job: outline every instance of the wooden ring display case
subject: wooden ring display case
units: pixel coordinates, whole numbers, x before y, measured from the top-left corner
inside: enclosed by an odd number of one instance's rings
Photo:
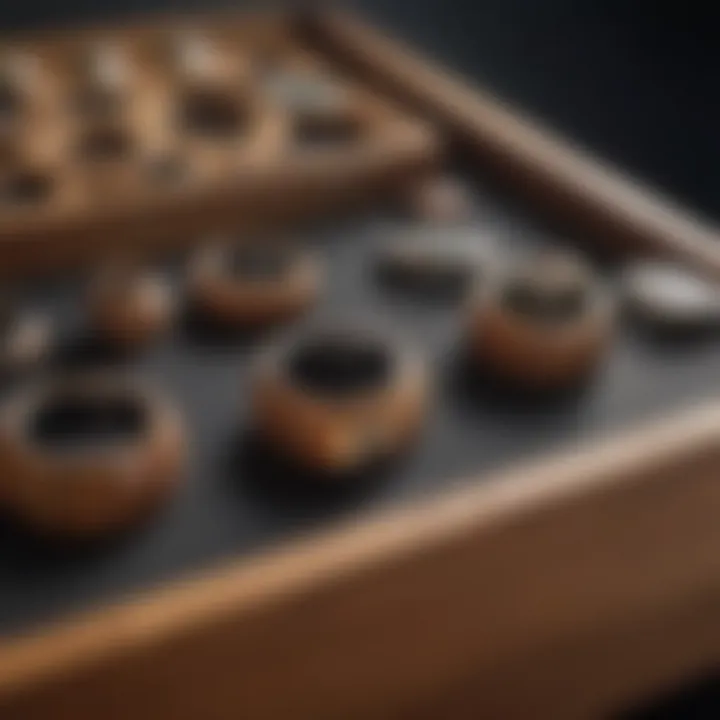
[[[184,437],[179,416],[164,399],[124,379],[106,375],[51,381],[42,386],[21,391],[5,403],[0,414],[0,452],[5,470],[2,485],[2,496],[11,513],[41,532],[74,537],[89,537],[124,528],[158,504],[177,483],[183,463]]]
[[[58,34],[9,47],[7,57],[30,58],[34,71],[31,75],[14,71],[19,62],[8,63],[6,96],[21,84],[22,104],[7,101],[1,130],[16,173],[42,172],[54,192],[34,195],[31,202],[9,202],[0,217],[0,244],[3,249],[3,271],[34,273],[96,261],[109,250],[145,252],[180,241],[189,242],[232,224],[239,230],[287,225],[383,192],[437,161],[441,145],[429,125],[399,110],[372,89],[343,81],[346,104],[345,126],[355,131],[342,142],[299,142],[293,108],[283,106],[266,86],[267,69],[257,58],[274,57],[275,72],[330,81],[332,69],[320,54],[305,51],[285,22],[274,17],[252,16],[238,23],[209,23],[199,32],[190,19],[116,29],[111,33]],[[167,182],[174,173],[153,173],[157,158],[170,158],[182,171],[183,183]],[[102,248],[90,240],[97,235],[103,235]],[[163,219],[148,224],[147,217]]]
[[[243,546],[254,552],[108,607],[86,610],[23,634],[13,623],[0,641],[0,715],[6,720],[77,717],[169,719],[252,717],[337,718],[400,716],[571,718],[600,716],[718,663],[720,589],[718,464],[720,460],[720,406],[712,403],[633,429],[616,429],[614,437],[575,442],[581,431],[628,402],[666,411],[688,395],[665,393],[682,363],[675,354],[669,364],[628,342],[617,365],[613,397],[605,398],[609,383],[559,416],[521,408],[495,415],[490,401],[474,414],[464,405],[466,386],[457,387],[457,424],[443,425],[451,411],[447,403],[431,416],[428,436],[448,443],[443,458],[424,445],[397,479],[398,487],[415,478],[426,491],[437,478],[437,495],[390,506],[304,537],[276,538],[311,521],[310,502],[271,508],[259,488],[217,481],[215,464],[204,454],[183,510],[198,510],[198,497],[216,504],[200,508],[199,558],[217,526],[221,526],[223,557]],[[0,256],[6,272],[49,270],[112,255],[125,240],[148,250],[232,231],[274,230],[361,199],[385,198],[437,165],[445,139],[462,150],[463,159],[556,225],[619,254],[659,254],[720,278],[720,247],[717,230],[533,123],[483,91],[454,77],[354,18],[328,10],[314,13],[192,19],[13,40],[13,46],[41,55],[41,68],[63,67],[77,43],[113,35],[144,57],[156,57],[157,40],[200,25],[223,47],[254,49],[262,62],[241,63],[243,68],[312,65],[323,77],[341,75],[369,114],[365,143],[319,152],[284,152],[288,116],[249,79],[236,93],[258,115],[257,136],[221,142],[187,136],[170,112],[177,89],[174,72],[155,59],[134,87],[139,99],[125,108],[138,145],[131,171],[141,177],[105,205],[87,191],[91,175],[66,159],[80,127],[64,110],[52,124],[39,110],[18,137],[13,172],[41,169],[52,178],[52,198],[28,209],[14,206],[0,215]],[[246,348],[229,353],[193,352],[166,371],[194,408],[197,432],[207,418],[213,453],[238,414]],[[438,324],[400,301],[392,310],[407,326],[415,322],[429,352],[447,348],[453,324],[443,316]],[[349,293],[357,291],[363,267],[348,250],[356,236],[345,227],[331,280]],[[489,458],[514,457],[516,435],[534,452],[569,437],[567,450],[490,471]],[[62,109],[69,75],[43,72],[36,103]],[[156,189],[149,170],[162,157],[186,167],[188,181]],[[170,521],[155,535],[157,555],[188,547],[193,535]],[[461,487],[444,474],[464,452],[485,463],[465,474],[472,480]],[[683,376],[702,395],[717,377],[717,366],[701,375],[699,361]],[[21,551],[3,567],[15,565],[2,599],[22,580],[28,556]],[[124,587],[136,592],[152,573],[144,564]],[[131,547],[111,568],[120,574],[135,562]],[[42,583],[52,581],[39,566],[32,590],[45,601]],[[80,579],[90,583],[92,560],[73,566]],[[166,347],[146,362],[160,368],[172,355]],[[189,387],[194,364],[202,364],[203,384]],[[380,300],[374,290],[358,296],[377,309]],[[103,591],[113,584],[112,572],[98,572]],[[195,565],[186,557],[171,571]],[[653,405],[654,395],[664,395],[667,405]],[[376,497],[393,498],[386,486]]]

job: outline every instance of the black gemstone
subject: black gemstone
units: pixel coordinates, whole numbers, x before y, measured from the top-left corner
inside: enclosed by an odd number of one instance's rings
[[[391,371],[391,358],[386,347],[379,341],[358,338],[329,336],[315,338],[305,342],[296,348],[289,359],[290,376],[297,384],[313,394],[328,396],[345,396],[357,394],[379,388],[387,382]]]
[[[31,435],[35,442],[44,446],[61,449],[71,449],[111,442],[120,442],[134,439],[142,432],[145,422],[145,414],[141,404],[129,398],[117,397],[86,397],[70,394],[53,397],[46,401],[32,420]]]

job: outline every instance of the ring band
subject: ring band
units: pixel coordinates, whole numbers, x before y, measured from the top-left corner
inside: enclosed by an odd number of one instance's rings
[[[244,327],[257,327],[282,321],[299,315],[315,302],[320,290],[322,271],[320,260],[310,251],[269,242],[264,244],[246,243],[234,247],[212,246],[201,250],[190,264],[189,293],[194,306],[204,315],[222,324]]]
[[[470,345],[473,356],[494,373],[520,386],[532,389],[547,389],[572,384],[590,372],[599,361],[611,337],[614,315],[611,297],[585,266],[571,261],[564,269],[566,258],[544,257],[510,271],[490,282],[482,289],[471,310],[470,329]],[[546,273],[554,273],[556,268],[561,273],[567,272],[572,276],[566,297],[562,297],[563,289],[549,278],[545,280]],[[512,291],[523,288],[524,283],[532,297],[523,307],[512,302]]]
[[[134,347],[145,344],[166,329],[170,323],[172,314],[172,294],[169,285],[161,278],[150,273],[134,272],[123,269],[105,269],[99,273],[91,284],[88,295],[88,312],[90,325],[98,335],[112,344],[126,348]]]
[[[178,413],[162,398],[143,386],[120,377],[102,374],[97,376],[63,378],[21,391],[0,407],[0,452],[6,471],[2,489],[7,508],[24,522],[42,532],[80,536],[90,536],[121,528],[137,519],[159,503],[177,483],[184,456],[184,429]],[[105,425],[122,427],[122,437],[103,438],[98,432]]]
[[[264,355],[257,368],[253,396],[254,421],[262,436],[277,444],[284,453],[306,468],[330,473],[350,471],[398,451],[414,437],[421,426],[427,402],[427,384],[425,368],[414,353],[373,333],[332,328],[302,333]]]

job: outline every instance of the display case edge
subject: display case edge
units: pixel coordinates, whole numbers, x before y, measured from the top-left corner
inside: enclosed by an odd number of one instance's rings
[[[0,714],[7,720],[47,717],[159,718],[236,717],[239,707],[250,717],[381,717],[385,711],[401,714],[465,696],[468,711],[502,717],[575,717],[606,710],[715,661],[720,647],[720,624],[717,617],[720,583],[717,468],[720,463],[720,406],[714,405],[516,468],[447,494],[331,529],[120,604],[0,645]],[[639,634],[649,642],[632,642]]]

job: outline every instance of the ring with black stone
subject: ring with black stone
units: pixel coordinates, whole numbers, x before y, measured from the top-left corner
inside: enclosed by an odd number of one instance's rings
[[[414,352],[383,334],[361,327],[333,327],[303,330],[269,350],[258,360],[252,393],[253,420],[256,431],[300,467],[332,476],[349,473],[398,453],[416,437],[422,425],[428,403],[428,380],[424,364]]]
[[[469,344],[474,359],[495,374],[522,388],[547,390],[575,384],[597,366],[611,340],[614,326],[614,302],[610,294],[588,266],[577,257],[557,252],[543,252],[510,268],[481,289],[471,306],[469,322]]]
[[[189,269],[189,298],[194,309],[219,324],[244,328],[255,328],[280,322],[299,316],[315,302],[320,292],[323,279],[323,268],[320,258],[309,249],[268,239],[264,241],[241,242],[234,244],[215,244],[203,248],[192,258]]]
[[[24,523],[40,532],[81,538],[104,534],[128,526],[159,505],[177,484],[184,461],[185,436],[180,416],[172,405],[148,387],[124,377],[109,375],[55,378],[20,390],[0,407],[0,450],[4,471],[0,489],[7,510]]]

